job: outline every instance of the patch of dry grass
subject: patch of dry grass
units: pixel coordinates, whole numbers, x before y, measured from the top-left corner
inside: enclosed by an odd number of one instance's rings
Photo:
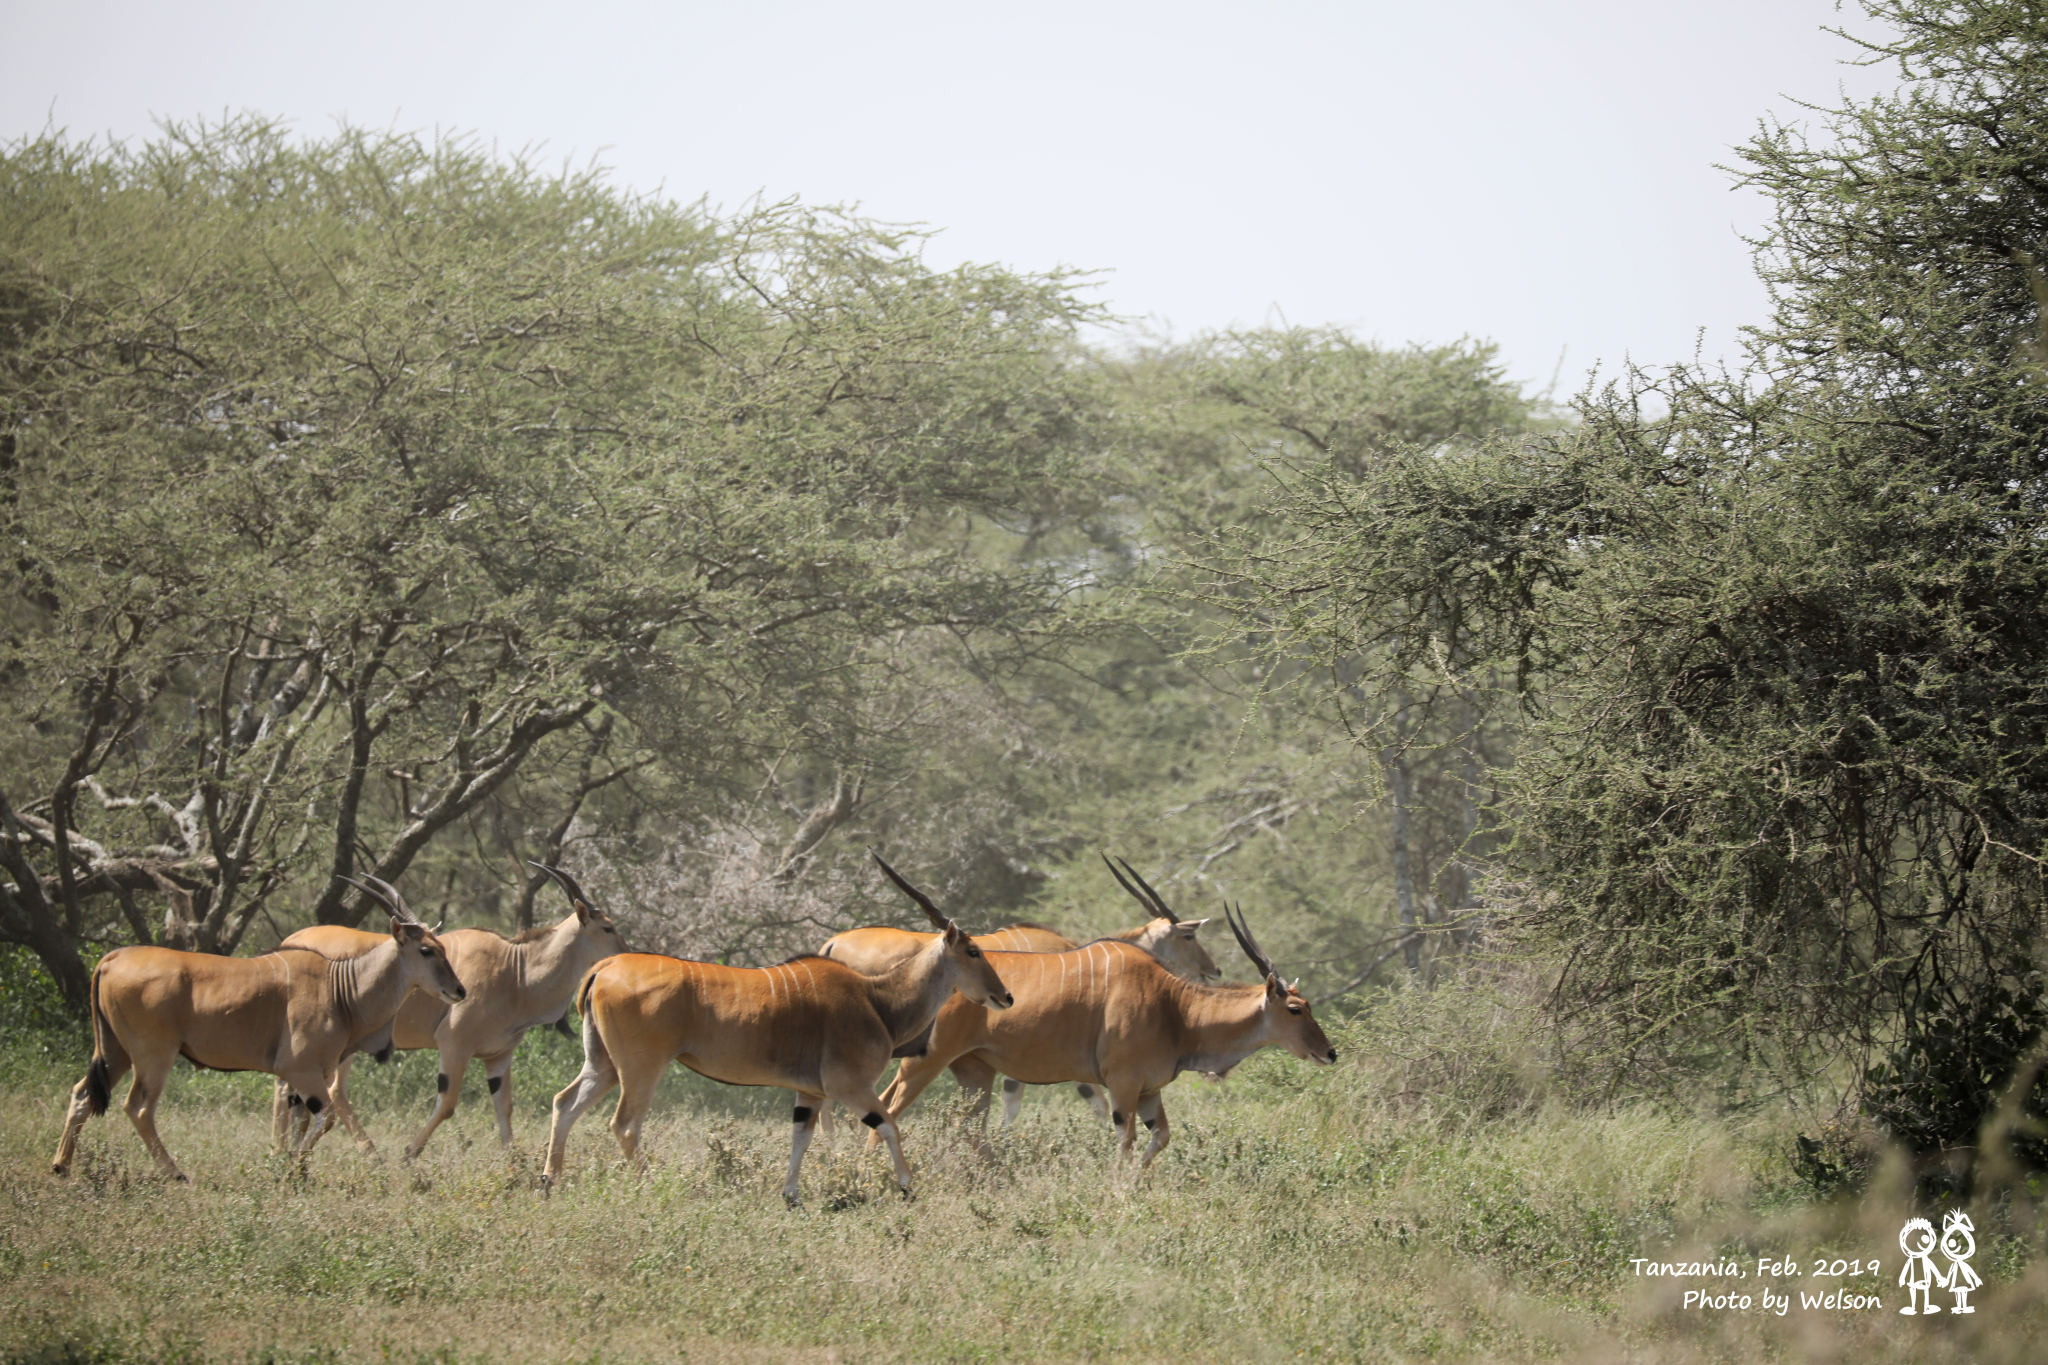
[[[944,1092],[926,1096],[907,1129],[921,1197],[907,1206],[893,1196],[884,1160],[844,1129],[806,1163],[806,1210],[785,1211],[777,1194],[787,1154],[787,1096],[672,1078],[648,1128],[653,1171],[642,1181],[619,1169],[600,1106],[572,1137],[569,1182],[547,1200],[534,1192],[547,1098],[574,1071],[574,1045],[542,1037],[518,1066],[520,1150],[503,1154],[478,1093],[412,1168],[365,1157],[331,1136],[298,1184],[267,1151],[267,1080],[179,1071],[160,1126],[197,1186],[164,1186],[119,1110],[89,1124],[72,1179],[47,1174],[69,1077],[31,1086],[18,1070],[0,1096],[0,1361],[569,1360],[1597,1360],[1659,1362],[1782,1360],[2031,1361],[2048,1335],[2048,1292],[2036,1229],[2022,1210],[1979,1208],[1981,1311],[1971,1319],[1898,1317],[1897,1230],[1907,1211],[1899,1179],[1856,1202],[1813,1203],[1793,1183],[1774,1136],[1652,1108],[1599,1114],[1538,1106],[1491,1118],[1384,1097],[1400,1087],[1372,1066],[1318,1072],[1267,1053],[1221,1088],[1185,1079],[1168,1092],[1176,1142],[1143,1180],[1113,1170],[1108,1133],[1064,1090],[1035,1091],[1018,1128],[984,1143]],[[1851,1284],[1887,1300],[1883,1312],[1703,1312],[1682,1307],[1683,1283],[1632,1277],[1629,1260],[1718,1255],[1751,1267],[1759,1255],[1882,1257],[1890,1273]],[[417,1056],[395,1070],[360,1069],[359,1108],[394,1153],[425,1112],[433,1062]],[[1840,1281],[1803,1275],[1780,1290],[1835,1288]]]

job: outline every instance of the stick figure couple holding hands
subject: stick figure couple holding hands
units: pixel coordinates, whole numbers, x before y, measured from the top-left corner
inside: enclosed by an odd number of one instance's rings
[[[1946,1272],[1935,1266],[1933,1253],[1938,1242],[1931,1223],[1925,1218],[1910,1219],[1900,1231],[1900,1244],[1907,1257],[1898,1282],[1908,1288],[1908,1304],[1899,1311],[1906,1316],[1916,1314],[1915,1301],[1921,1305],[1917,1312],[1937,1315],[1944,1310],[1930,1302],[1935,1286],[1949,1290],[1957,1300],[1952,1311],[1963,1315],[1977,1310],[1966,1302],[1969,1293],[1983,1283],[1968,1261],[1975,1251],[1972,1220],[1960,1210],[1952,1210],[1945,1214],[1938,1247],[1950,1265]]]

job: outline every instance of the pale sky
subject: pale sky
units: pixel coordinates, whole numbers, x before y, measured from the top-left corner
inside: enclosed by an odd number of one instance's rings
[[[756,195],[861,206],[871,216],[940,228],[928,259],[1103,270],[1097,298],[1136,323],[1176,334],[1281,321],[1341,325],[1386,343],[1496,339],[1514,377],[1543,388],[1565,350],[1565,392],[1593,365],[1688,359],[1704,327],[1706,356],[1733,356],[1739,326],[1763,320],[1765,301],[1741,237],[1764,222],[1764,203],[1719,172],[1765,114],[1806,119],[1797,104],[1892,88],[1893,70],[1840,65],[1856,51],[1823,27],[1871,31],[1859,8],[1821,0],[1391,0],[1253,5],[1053,0],[1017,7],[948,3],[495,3],[0,0],[0,138],[65,128],[74,136],[146,137],[156,119],[255,111],[325,134],[340,118],[368,126],[469,131],[508,149],[540,144],[553,159],[602,160],[625,185],[734,208]]]

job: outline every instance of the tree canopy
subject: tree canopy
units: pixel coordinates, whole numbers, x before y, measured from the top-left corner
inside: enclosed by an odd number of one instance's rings
[[[1518,701],[1513,767],[1502,795],[1515,836],[1495,870],[1526,891],[1515,925],[1560,960],[1557,1005],[1611,1060],[1663,1068],[1701,1049],[1777,1059],[1872,1051],[2031,980],[2043,925],[2042,857],[2048,856],[2048,620],[2044,620],[2048,443],[2041,256],[2048,231],[2048,24],[2034,4],[1883,1],[1870,7],[1895,33],[1868,50],[1902,70],[1903,90],[1825,115],[1824,136],[1773,124],[1742,150],[1745,179],[1776,198],[1776,218],[1757,255],[1776,302],[1742,372],[1640,371],[1579,398],[1574,424],[1541,436],[1384,450],[1365,470],[1325,460],[1305,470],[1280,507],[1296,538],[1236,561],[1246,600],[1323,664],[1354,655],[1380,692],[1456,689],[1488,676]]]

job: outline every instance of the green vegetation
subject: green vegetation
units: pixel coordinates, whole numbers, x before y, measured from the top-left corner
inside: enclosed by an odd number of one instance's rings
[[[530,1036],[519,1061],[518,1151],[502,1155],[480,1086],[415,1167],[359,1156],[343,1138],[325,1143],[300,1183],[267,1150],[268,1078],[176,1071],[162,1126],[198,1182],[190,1189],[163,1186],[118,1111],[89,1125],[71,1181],[45,1174],[71,1071],[14,1069],[0,1104],[0,1361],[814,1359],[828,1349],[867,1360],[1183,1357],[1194,1360],[1630,1359],[1654,1362],[1746,1360],[1832,1351],[1875,1362],[1925,1360],[1927,1342],[1894,1314],[1707,1312],[1682,1308],[1679,1281],[1636,1276],[1631,1260],[1736,1258],[1750,1274],[1729,1286],[1755,1292],[1758,1256],[1800,1261],[1777,1289],[1887,1291],[1894,1276],[1812,1276],[1814,1258],[1896,1258],[1897,1227],[1911,1206],[1907,1173],[1889,1170],[1861,1200],[1820,1200],[1791,1174],[1777,1114],[1741,1121],[1644,1105],[1595,1113],[1545,1100],[1516,1075],[1512,1022],[1483,1047],[1445,1047],[1501,999],[1461,982],[1336,1036],[1350,1061],[1327,1073],[1266,1053],[1220,1087],[1188,1080],[1170,1090],[1177,1140],[1145,1178],[1111,1170],[1109,1131],[1062,1089],[1035,1090],[1016,1128],[987,1136],[938,1088],[915,1109],[906,1135],[921,1194],[901,1204],[882,1155],[864,1156],[847,1130],[807,1162],[805,1211],[785,1211],[777,1193],[787,1157],[786,1096],[671,1075],[647,1134],[654,1168],[643,1182],[621,1169],[601,1124],[585,1123],[571,1141],[571,1179],[549,1199],[535,1193],[549,1093],[575,1074],[578,1050],[550,1032]],[[2048,1325],[2037,1233],[1980,1219],[1981,1314],[1928,1328],[1958,1360],[2024,1362]],[[430,1103],[432,1060],[417,1055],[357,1071],[358,1108],[388,1149]]]
[[[1422,711],[1514,716],[1514,767],[1500,772],[1499,818],[1514,836],[1495,863],[1496,893],[1526,947],[1557,962],[1557,1003],[1583,1056],[1616,1076],[1648,1082],[1739,1066],[1770,1090],[1842,1063],[1852,1072],[1911,1042],[1935,1019],[1974,1020],[2003,994],[2029,1019],[2038,1012],[2048,849],[2048,618],[2041,517],[2048,500],[2043,245],[2048,213],[2048,32],[2037,4],[1906,2],[1871,6],[1895,31],[1870,50],[1901,67],[1904,90],[1830,115],[1826,141],[1772,127],[1742,152],[1749,182],[1775,196],[1778,217],[1759,258],[1777,305],[1740,374],[1642,370],[1578,400],[1576,422],[1556,431],[1394,451],[1368,465],[1348,449],[1305,464],[1276,509],[1296,537],[1277,545],[1246,539],[1218,563],[1241,617],[1281,627],[1276,652],[1350,674],[1374,742],[1403,744]],[[2008,1040],[2002,1072],[1952,1078],[1960,1090],[2000,1090],[2043,1060],[2036,1029]]]
[[[1636,369],[1560,411],[1515,389],[1484,342],[1386,348],[1339,331],[1278,328],[1112,353],[1083,344],[1097,308],[1085,276],[926,266],[917,232],[790,203],[721,216],[442,141],[353,130],[301,141],[258,119],[175,127],[135,148],[34,137],[0,157],[0,1020],[0,1361],[865,1356],[1723,1360],[1826,1355],[2021,1360],[2048,1327],[2040,1206],[2047,1149],[2048,618],[2048,20],[2023,0],[1870,0],[1901,93],[1758,137],[1740,156],[1780,209],[1759,261],[1777,304],[1740,373]],[[1025,917],[1083,936],[1135,920],[1097,854],[1124,855],[1190,916],[1241,900],[1261,940],[1320,1004],[1347,1062],[1332,1074],[1264,1054],[1222,1086],[1177,1085],[1174,1146],[1147,1177],[1111,1171],[1107,1136],[1065,1094],[1037,1092],[1022,1126],[983,1142],[937,1092],[912,1113],[921,1200],[902,1208],[851,1142],[809,1157],[809,1212],[779,1208],[787,1100],[672,1076],[657,1107],[648,1180],[618,1172],[599,1123],[578,1131],[569,1186],[543,1202],[531,1187],[545,1101],[578,1064],[573,1042],[534,1034],[515,1073],[523,1149],[501,1156],[476,1096],[416,1170],[368,1160],[331,1137],[297,1183],[266,1152],[267,1080],[179,1071],[161,1123],[199,1188],[159,1187],[120,1114],[90,1126],[74,1181],[46,1175],[62,1097],[83,1066],[90,963],[127,942],[250,953],[306,923],[360,921],[340,875],[384,876],[428,919],[519,929],[548,914],[528,857],[569,865],[641,948],[760,965],[857,923],[908,922],[863,859],[872,843],[977,931]],[[1988,1283],[1972,1320],[1701,1312],[1631,1259],[1896,1258],[1900,1220],[1967,1205]],[[357,1106],[383,1135],[409,1127],[432,1089],[430,1062],[356,1069]]]

